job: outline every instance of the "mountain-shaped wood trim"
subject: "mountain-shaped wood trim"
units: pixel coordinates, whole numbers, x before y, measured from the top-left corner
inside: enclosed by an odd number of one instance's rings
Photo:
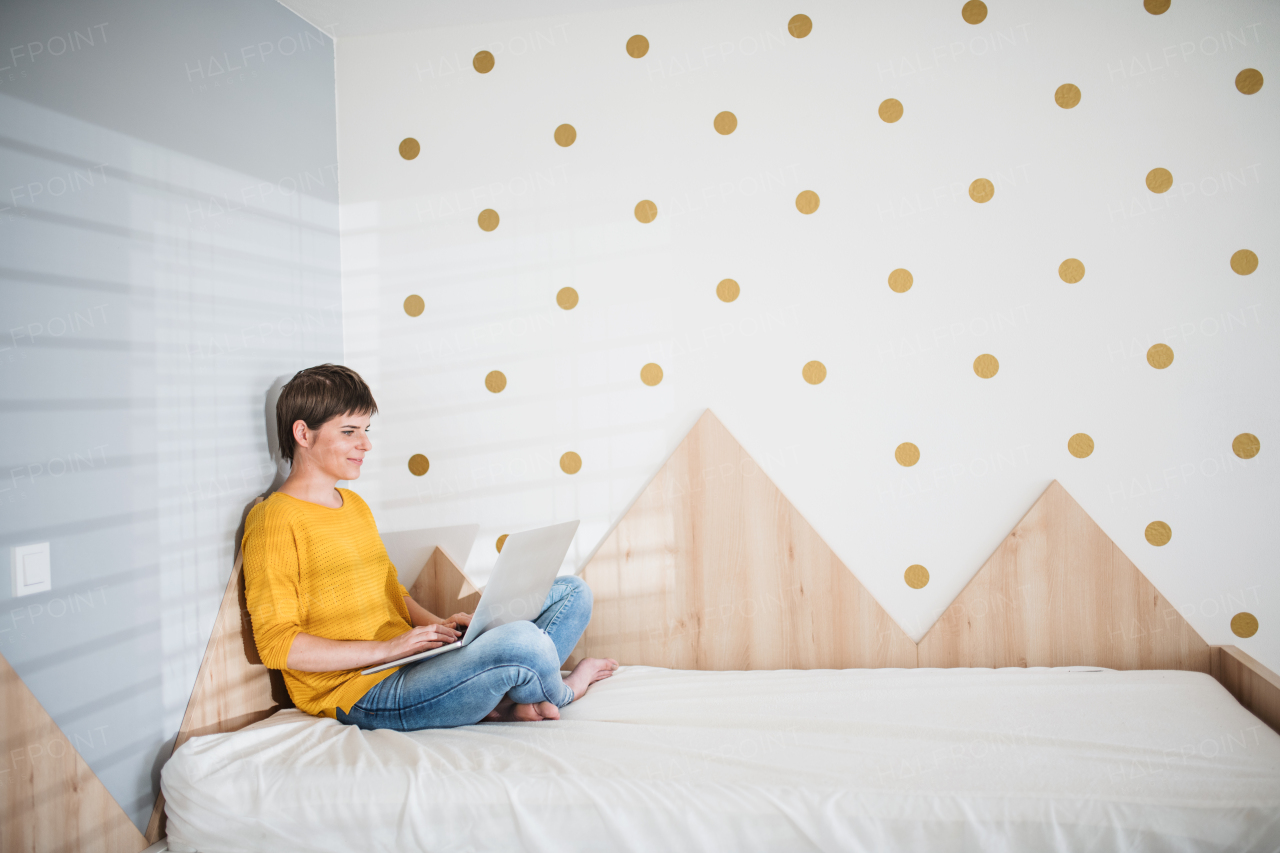
[[[594,594],[594,615],[570,663],[584,656],[613,657],[622,663],[705,670],[794,669],[916,666],[915,644],[876,602],[711,411],[707,409],[581,572]]]
[[[2,763],[0,769],[0,849],[8,853],[41,853],[52,850],[61,853],[137,853],[149,845],[145,839],[7,661],[0,656],[0,706]]]
[[[581,572],[595,593],[595,613],[574,656],[608,656],[625,663],[692,669],[743,669],[879,667],[984,667],[1092,665],[1118,669],[1172,669],[1210,672],[1210,648],[1057,481],[1052,483],[917,646],[913,644],[813,530],[708,409]]]
[[[1158,669],[1210,671],[1210,648],[1058,482],[1054,480],[919,643],[919,667],[987,667],[1091,665],[1123,670]]]

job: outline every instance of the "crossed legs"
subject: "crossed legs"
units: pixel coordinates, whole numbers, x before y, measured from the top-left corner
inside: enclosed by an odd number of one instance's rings
[[[572,652],[585,628],[591,614],[592,594],[590,588],[577,576],[565,576],[557,579],[547,597],[542,611],[533,624],[544,631],[553,641],[558,659],[557,673]],[[558,708],[566,704],[545,700],[529,703],[524,702],[510,691],[481,721],[531,721],[560,718]],[[562,681],[573,693],[573,699],[580,698],[591,684],[612,674],[618,663],[612,659],[586,658],[578,662],[572,673]]]
[[[575,575],[557,578],[536,621],[511,622],[486,632],[464,648],[402,667],[370,690],[348,712],[337,711],[338,720],[365,728],[389,728],[405,731],[472,724],[484,720],[531,720],[559,718],[558,709],[584,694],[591,683],[612,674],[618,664],[611,659],[583,659],[568,678],[561,680],[560,667],[572,652],[590,617],[592,598],[590,588]]]

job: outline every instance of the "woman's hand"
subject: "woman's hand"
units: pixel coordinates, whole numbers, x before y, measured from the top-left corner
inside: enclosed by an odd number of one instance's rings
[[[330,672],[357,669],[388,662],[440,647],[457,641],[461,633],[459,626],[470,626],[472,615],[464,612],[455,614],[446,620],[417,626],[389,641],[337,641],[302,633],[297,634],[292,642],[286,665],[289,669],[308,672]],[[422,610],[422,614],[429,615],[428,611]]]
[[[386,652],[383,662],[394,660],[436,648],[456,641],[460,633],[448,624],[438,623],[429,625],[415,627],[393,639],[385,642]]]
[[[445,620],[443,624],[456,629],[460,626],[469,626],[472,619],[472,615],[464,612],[454,614]]]

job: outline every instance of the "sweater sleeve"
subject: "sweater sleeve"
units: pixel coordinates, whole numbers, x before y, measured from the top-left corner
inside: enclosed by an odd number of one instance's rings
[[[262,661],[269,669],[286,670],[288,656],[293,640],[301,632],[298,554],[292,529],[285,519],[271,519],[264,510],[256,520],[247,524],[243,542],[243,566],[246,588],[246,602],[250,614],[255,643]]]

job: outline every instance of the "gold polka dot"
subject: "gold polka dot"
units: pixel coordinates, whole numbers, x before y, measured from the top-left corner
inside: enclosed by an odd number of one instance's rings
[[[571,310],[578,304],[579,298],[577,291],[571,287],[564,287],[557,292],[556,299],[558,306],[565,310]]]
[[[740,288],[737,282],[732,279],[724,279],[717,285],[716,292],[718,298],[722,301],[727,303],[732,302],[737,299],[740,294]]]
[[[429,471],[429,460],[424,454],[415,454],[409,459],[408,464],[409,471],[415,476],[423,476]]]
[[[572,451],[568,451],[561,456],[559,464],[562,471],[567,474],[571,475],[575,474],[581,469],[582,463],[581,456],[577,453]]]
[[[988,354],[981,354],[973,361],[973,369],[976,375],[984,379],[988,379],[994,377],[997,373],[999,369],[999,364],[998,360],[994,355]]]
[[[1170,366],[1174,360],[1174,353],[1171,347],[1166,344],[1161,343],[1151,346],[1147,352],[1146,358],[1150,366],[1156,369],[1164,369]]]
[[[1078,105],[1081,99],[1081,91],[1075,84],[1068,83],[1060,85],[1055,92],[1055,103],[1060,107],[1064,109],[1071,109]]]
[[[797,208],[801,213],[806,215],[814,213],[818,209],[820,202],[818,194],[810,190],[805,190],[798,195],[795,203]]]
[[[495,544],[496,550],[500,553],[509,535],[510,534],[503,534],[498,537]]]
[[[713,121],[714,130],[722,135],[728,135],[734,132],[738,123],[734,113],[727,111],[722,111],[716,115]]]
[[[404,301],[403,306],[404,310],[408,316],[415,317],[419,316],[423,313],[425,306],[424,299],[420,296],[415,294],[407,297]]]
[[[570,124],[565,123],[557,127],[554,132],[554,139],[557,144],[562,147],[570,147],[576,140],[576,129]]]
[[[657,363],[648,363],[642,367],[640,374],[641,381],[648,386],[655,386],[661,382],[663,378],[663,370]]]
[[[498,213],[492,209],[484,209],[478,216],[478,223],[480,228],[484,231],[491,232],[498,227],[500,218]]]
[[[1257,93],[1263,86],[1263,75],[1258,70],[1251,68],[1247,68],[1239,72],[1235,80],[1236,87],[1242,94],[1251,95]]]
[[[497,369],[488,373],[485,378],[485,386],[490,392],[499,393],[505,389],[507,382],[506,375]]]
[[[1241,249],[1233,254],[1230,261],[1230,264],[1233,271],[1240,275],[1248,275],[1256,271],[1259,262],[1257,256],[1253,251],[1246,249]]]
[[[1077,433],[1070,437],[1068,444],[1068,450],[1071,455],[1077,458],[1085,458],[1091,455],[1094,450],[1094,441],[1088,434],[1082,433]]]
[[[899,293],[904,293],[911,289],[913,282],[913,275],[906,269],[900,268],[892,271],[889,275],[888,280],[888,284],[892,291]]]
[[[907,585],[913,589],[920,589],[927,585],[930,577],[927,569],[923,565],[915,564],[908,567],[904,573],[904,579]]]
[[[894,98],[890,98],[881,102],[878,111],[879,116],[881,120],[887,123],[894,123],[901,119],[904,113],[904,108],[901,102]]]
[[[920,450],[916,445],[910,442],[904,442],[895,449],[895,459],[901,466],[910,467],[918,463],[920,456]]]
[[[656,204],[652,201],[648,200],[642,200],[635,206],[634,213],[636,219],[640,222],[646,224],[653,222],[656,218],[658,212]]]
[[[420,145],[417,139],[411,137],[403,139],[399,145],[399,153],[402,158],[408,160],[413,160],[420,154]]]
[[[1170,0],[1144,0],[1143,4],[1146,11],[1153,15],[1159,15],[1165,13],[1170,7]]]
[[[1080,260],[1073,258],[1068,258],[1061,263],[1059,267],[1058,273],[1061,279],[1066,283],[1072,284],[1080,282],[1083,278],[1085,274],[1085,266]]]
[[[483,50],[475,55],[473,59],[473,68],[478,72],[485,75],[495,67],[495,57],[491,52]]]
[[[964,21],[972,25],[980,24],[986,19],[988,11],[986,4],[980,0],[968,0],[962,8],[962,17]]]
[[[641,58],[645,56],[649,49],[649,41],[645,36],[637,34],[632,36],[626,43],[626,53],[633,58]]]
[[[1260,451],[1260,441],[1255,435],[1248,433],[1242,433],[1233,439],[1232,446],[1232,450],[1239,458],[1246,459],[1250,459],[1256,456]]]
[[[1154,193],[1160,194],[1166,192],[1172,187],[1173,181],[1172,175],[1170,171],[1166,169],[1158,167],[1150,171],[1146,177],[1146,185],[1148,189]]]
[[[993,184],[989,179],[981,178],[973,181],[970,186],[969,190],[969,194],[972,200],[978,203],[985,203],[993,198],[995,189]]]
[[[827,373],[827,369],[823,363],[815,360],[805,364],[802,369],[802,376],[805,381],[812,385],[819,384],[825,380]]]
[[[806,14],[796,14],[788,21],[788,31],[794,38],[804,38],[810,34],[813,26],[812,21]]]
[[[1169,525],[1162,521],[1153,521],[1145,528],[1145,537],[1149,544],[1158,547],[1166,545],[1171,539],[1171,529]]]
[[[1231,629],[1236,636],[1243,638],[1249,638],[1256,634],[1259,627],[1259,623],[1256,616],[1247,612],[1240,612],[1231,618]]]

